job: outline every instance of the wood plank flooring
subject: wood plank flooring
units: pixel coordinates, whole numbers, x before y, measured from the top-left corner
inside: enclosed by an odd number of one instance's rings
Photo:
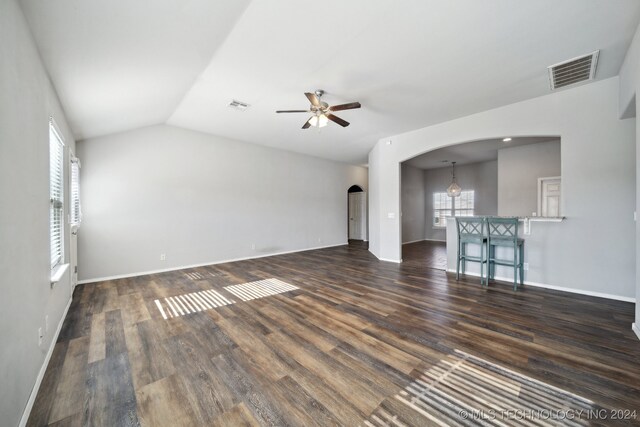
[[[424,257],[435,256],[419,244],[404,246],[404,264],[380,262],[360,244],[338,247],[78,286],[27,425],[156,426],[260,426],[453,425],[492,424],[492,420],[461,419],[456,411],[472,401],[490,408],[519,401],[545,409],[546,399],[568,408],[557,396],[605,409],[640,410],[640,342],[631,330],[634,304],[528,287],[513,292],[508,284],[491,284],[488,289],[481,288],[477,278],[460,279],[425,266]],[[165,319],[154,300],[196,293],[213,289],[233,303],[208,309],[205,298],[183,301],[195,311]],[[273,278],[299,288],[243,301],[224,287]],[[474,361],[473,366],[452,369],[460,353]],[[501,420],[505,425],[519,425],[515,420]],[[483,377],[481,393],[478,375]]]

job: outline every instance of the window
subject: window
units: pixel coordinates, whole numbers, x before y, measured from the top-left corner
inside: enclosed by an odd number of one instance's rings
[[[82,219],[79,182],[80,176],[80,167],[81,167],[79,159],[75,158],[71,158],[70,173],[70,224],[74,232],[80,225]]]
[[[446,218],[452,215],[452,205],[453,207],[452,198],[445,192],[438,192],[433,194],[433,206],[434,210],[433,217],[433,225],[436,227],[446,227]]]
[[[57,266],[62,263],[64,258],[63,237],[64,226],[63,221],[64,214],[63,203],[64,199],[63,172],[64,145],[61,136],[51,118],[49,125],[50,159],[50,233],[51,267],[52,271]]]
[[[455,198],[449,197],[446,192],[439,192],[433,193],[433,227],[446,227],[446,217],[456,216],[461,217],[474,215],[474,190],[468,190],[466,191],[462,191],[460,196]]]

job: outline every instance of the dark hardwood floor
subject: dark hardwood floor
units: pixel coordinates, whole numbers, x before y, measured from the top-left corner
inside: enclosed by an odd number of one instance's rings
[[[509,284],[481,288],[476,277],[457,281],[445,272],[425,267],[421,245],[405,245],[403,265],[377,261],[361,243],[352,245],[78,286],[29,419],[28,425],[154,426],[239,425],[469,425],[498,422],[521,426],[523,421],[506,418],[464,419],[464,410],[483,409],[551,408],[605,410],[573,421],[586,424],[614,409],[640,411],[640,342],[631,330],[633,304],[528,287],[513,292]],[[283,292],[282,281],[297,288]],[[619,414],[633,418],[632,412]]]
[[[442,270],[446,270],[447,268],[446,242],[434,241],[424,241],[403,244],[402,249],[403,261],[408,267],[417,268],[424,268],[424,267]]]

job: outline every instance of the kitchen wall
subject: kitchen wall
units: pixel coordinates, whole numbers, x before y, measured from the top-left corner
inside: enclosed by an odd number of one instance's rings
[[[0,302],[0,336],[3,344],[0,348],[0,425],[15,426],[26,420],[36,392],[55,342],[55,338],[71,298],[72,288],[71,275],[68,270],[57,284],[51,286],[49,226],[49,116],[55,119],[65,139],[65,166],[69,164],[69,152],[75,149],[75,143],[19,5],[13,0],[2,0],[0,5],[0,104],[0,198],[3,207],[0,211]],[[64,234],[65,250],[65,262],[69,262],[74,241],[66,225]],[[38,344],[38,328],[43,330],[42,344]],[[65,192],[68,197],[68,173],[65,177]],[[65,203],[65,219],[68,213],[68,203]]]
[[[475,208],[474,215],[497,215],[498,168],[497,161],[490,161],[456,166],[456,176],[458,184],[465,190],[474,190]],[[425,199],[426,212],[425,217],[425,239],[430,240],[446,241],[446,227],[433,227],[433,193],[445,191],[451,182],[451,167],[447,168],[430,169],[424,171],[425,190],[426,194]]]
[[[82,176],[83,224],[79,241],[79,273],[82,282],[183,267],[347,243],[347,189],[355,183],[367,191],[367,169],[228,139],[165,125],[160,125],[78,142],[78,151],[83,163]]]
[[[498,150],[498,214],[502,216],[532,216],[533,211],[537,213],[538,193],[538,178],[561,176],[561,147],[560,140],[552,141],[516,147],[505,148]],[[562,196],[561,203],[565,200]]]

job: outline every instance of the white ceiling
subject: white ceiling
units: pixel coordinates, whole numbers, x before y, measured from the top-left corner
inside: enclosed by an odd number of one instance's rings
[[[437,1],[433,0],[362,0],[310,2],[295,0],[154,0],[146,2],[119,0],[21,0],[46,66],[78,140],[162,122],[240,140],[352,163],[362,163],[379,138],[549,93],[547,66],[600,48],[597,79],[616,76],[640,18],[640,3],[636,0],[482,0]],[[307,109],[308,103],[302,92],[325,89],[328,104],[361,101],[363,109],[340,112],[339,116],[352,123],[347,129],[331,123],[324,129],[301,130],[306,114],[275,114],[276,109]],[[243,113],[226,107],[232,98],[252,105]]]
[[[499,149],[560,140],[558,137],[548,136],[541,136],[537,137],[514,137],[511,141],[506,142],[501,138],[476,141],[446,147],[429,152],[413,158],[403,163],[410,164],[408,165],[422,169],[433,169],[447,167],[451,166],[451,162],[455,161],[457,165],[469,164],[489,161],[497,159]]]

